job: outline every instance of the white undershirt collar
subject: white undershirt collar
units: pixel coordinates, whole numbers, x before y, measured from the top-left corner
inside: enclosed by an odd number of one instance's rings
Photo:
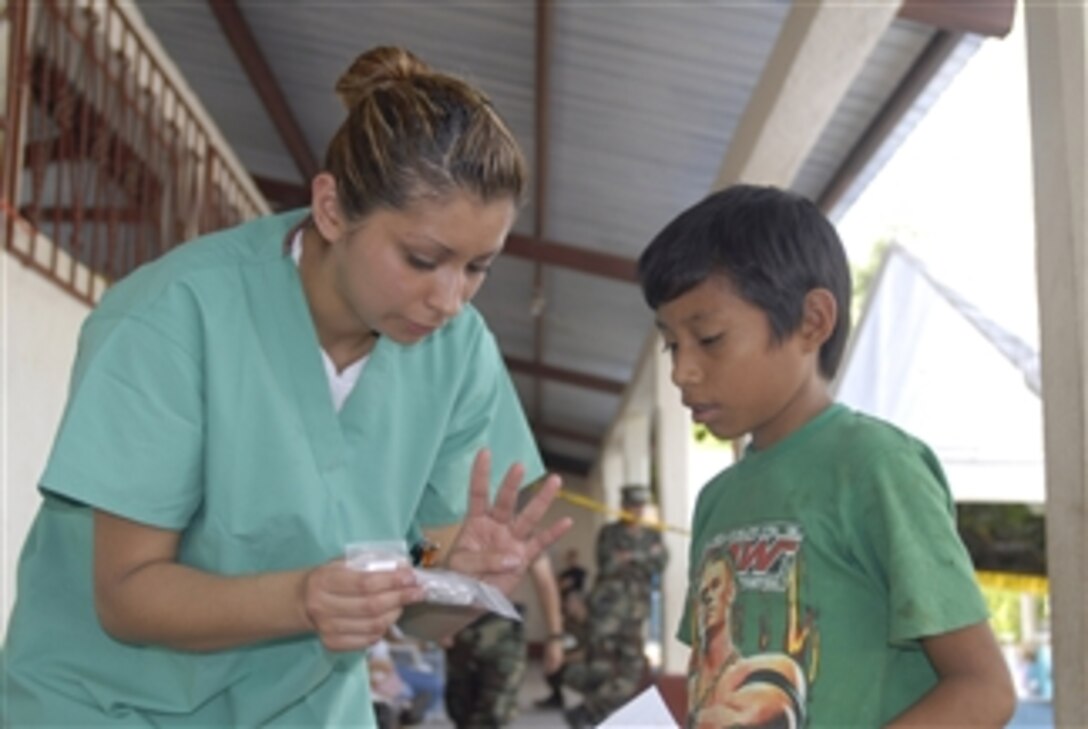
[[[332,359],[324,348],[320,348],[322,359],[328,382],[333,403],[337,413],[341,410],[344,403],[353,390],[370,355],[365,355],[338,372]],[[300,265],[302,250],[302,230],[300,229],[295,235],[291,242],[290,254],[296,265]]]

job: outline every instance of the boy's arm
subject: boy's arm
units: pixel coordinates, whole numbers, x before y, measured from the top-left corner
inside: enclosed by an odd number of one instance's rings
[[[952,632],[922,639],[923,647],[938,676],[937,685],[914,705],[890,723],[888,727],[1005,727],[1015,708],[1016,698],[1006,663],[987,622],[981,622]]]

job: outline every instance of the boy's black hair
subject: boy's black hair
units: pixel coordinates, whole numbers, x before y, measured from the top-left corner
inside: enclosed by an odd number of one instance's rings
[[[639,258],[638,270],[645,299],[654,311],[716,274],[725,275],[742,298],[766,312],[776,342],[780,342],[801,326],[805,294],[818,287],[830,291],[837,302],[838,314],[834,330],[820,350],[819,363],[821,372],[829,381],[837,374],[850,328],[851,275],[842,243],[833,226],[810,200],[794,193],[769,186],[735,185],[712,194],[675,217],[653,240]]]

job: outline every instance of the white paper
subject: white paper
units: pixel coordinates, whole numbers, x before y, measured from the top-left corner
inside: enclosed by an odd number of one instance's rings
[[[616,711],[599,725],[599,729],[619,729],[666,728],[677,729],[678,726],[656,686],[650,686]]]

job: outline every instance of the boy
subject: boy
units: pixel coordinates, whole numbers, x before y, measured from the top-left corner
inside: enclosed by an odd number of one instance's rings
[[[849,331],[850,274],[842,244],[832,226],[809,200],[771,187],[735,186],[707,197],[670,222],[639,258],[641,284],[673,362],[672,377],[693,417],[721,439],[751,437],[743,459],[714,478],[700,493],[693,521],[689,599],[678,637],[692,646],[688,726],[1004,726],[1016,703],[1008,670],[990,628],[968,555],[956,531],[950,494],[937,460],[924,444],[888,424],[833,403],[829,387],[839,365]]]

